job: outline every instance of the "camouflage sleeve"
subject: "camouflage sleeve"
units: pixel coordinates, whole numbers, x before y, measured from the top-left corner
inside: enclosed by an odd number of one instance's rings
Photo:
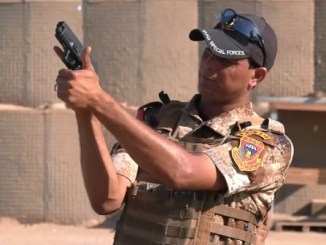
[[[116,144],[112,149],[111,153],[111,157],[117,173],[118,174],[123,176],[130,180],[131,184],[135,181],[138,169],[138,165],[137,164],[124,149],[119,146],[119,144]]]
[[[128,179],[133,183],[136,179],[137,174],[138,170],[138,165],[125,150],[118,142],[112,148],[111,153],[111,157],[113,161],[117,174],[124,176]],[[159,101],[155,101],[146,104],[138,108],[136,118],[152,128],[155,128],[158,122],[157,120],[157,116],[163,104]]]
[[[257,192],[274,191],[280,187],[283,183],[286,175],[286,172],[292,160],[293,148],[291,141],[283,134],[277,135],[272,139],[273,145],[264,142],[250,136],[250,130],[248,134],[242,135],[239,139],[231,141],[227,143],[210,149],[205,152],[212,160],[224,177],[226,181],[228,188],[226,195],[232,195],[244,191]]]
[[[138,165],[125,150],[118,142],[112,148],[111,153],[111,157],[113,161],[117,174],[121,175],[129,179],[133,183],[136,178],[138,170]],[[155,128],[158,123],[157,116],[163,104],[163,103],[158,101],[154,101],[146,104],[138,108],[136,118],[152,128]]]

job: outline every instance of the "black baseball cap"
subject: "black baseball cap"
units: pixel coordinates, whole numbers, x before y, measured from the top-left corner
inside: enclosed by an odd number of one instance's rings
[[[189,34],[189,38],[194,41],[206,41],[207,45],[214,54],[220,57],[230,59],[234,59],[249,58],[254,61],[256,65],[267,68],[267,71],[271,69],[275,60],[277,52],[277,38],[275,33],[271,26],[265,21],[265,19],[259,16],[251,14],[237,14],[233,9],[225,9],[219,14],[218,19],[219,23],[212,29],[194,29]]]

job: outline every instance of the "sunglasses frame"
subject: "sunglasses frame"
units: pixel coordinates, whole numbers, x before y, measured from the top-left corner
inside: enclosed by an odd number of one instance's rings
[[[265,65],[265,54],[266,54],[265,50],[264,41],[263,39],[260,31],[256,24],[249,19],[244,16],[238,15],[233,9],[229,8],[227,8],[220,12],[217,17],[218,23],[216,26],[216,29],[227,30],[234,30],[240,33],[249,39],[258,43],[264,55],[263,66]],[[239,22],[240,19],[243,20],[251,26],[248,27],[252,26],[252,28],[247,29],[251,32],[246,32],[243,28],[239,28],[239,24],[237,26],[237,20]],[[224,15],[228,12],[230,12],[229,16],[228,18]],[[256,33],[256,35],[253,34]]]

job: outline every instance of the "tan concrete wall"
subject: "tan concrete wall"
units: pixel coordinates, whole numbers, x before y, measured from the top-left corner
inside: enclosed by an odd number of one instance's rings
[[[314,63],[314,0],[305,0],[287,1],[283,0],[274,1],[264,1],[262,13],[273,25],[278,36],[278,54],[275,66],[271,71],[269,79],[257,89],[257,93],[261,96],[306,96],[314,91],[314,80],[315,76]]]
[[[149,101],[158,99],[158,93],[162,90],[166,91],[171,98],[188,99],[196,90],[196,81],[198,66],[197,44],[189,41],[188,37],[189,31],[197,26],[197,1],[193,0],[138,1],[134,0],[118,0],[95,1],[89,0],[85,2],[85,39],[87,43],[93,46],[94,57],[99,64],[99,72],[103,87],[119,100],[137,106]]]
[[[64,109],[58,110],[46,109],[58,100],[53,89],[57,72],[63,65],[53,52],[53,46],[58,43],[54,36],[55,28],[58,21],[65,20],[81,39],[82,37],[82,22],[81,1],[44,1],[0,1],[0,84],[1,88],[0,99],[0,210],[0,217],[12,217],[24,222],[51,222],[67,224],[78,224],[92,220],[100,220],[104,218],[97,215],[91,210],[82,181],[79,159],[79,146],[75,119],[71,110]],[[10,106],[9,104],[20,105],[25,107]]]
[[[1,44],[0,52],[1,56],[0,63],[0,82],[1,88],[0,99],[0,103],[4,103],[22,105],[32,107],[38,107],[39,105],[50,104],[57,101],[53,88],[55,77],[59,68],[63,67],[61,61],[54,55],[53,46],[58,43],[54,36],[55,29],[57,21],[66,20],[76,33],[82,39],[82,21],[81,0],[69,1],[46,1],[33,1],[9,1],[0,1],[0,22]]]
[[[50,222],[66,224],[78,224],[92,220],[100,220],[102,219],[91,210],[82,181],[79,159],[79,145],[76,124],[74,114],[71,110],[61,109],[34,109],[23,107],[1,105],[0,110],[0,133],[1,137],[0,144],[0,217],[12,217],[24,222]]]
[[[315,53],[314,51],[315,59],[315,75],[316,73],[315,82],[315,91],[322,91],[325,95],[326,89],[326,53],[325,43],[326,37],[326,27],[325,23],[326,9],[326,1],[322,0],[315,0]]]
[[[43,149],[44,139],[42,130],[43,126],[42,114],[30,109],[19,109],[0,109],[0,132],[1,136],[0,147],[0,164],[1,168],[0,175],[0,216],[4,216],[24,218],[28,218],[34,221],[43,219],[43,185],[44,181],[43,166]]]

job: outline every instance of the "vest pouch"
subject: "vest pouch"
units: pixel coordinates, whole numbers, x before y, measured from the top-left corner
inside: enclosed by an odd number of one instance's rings
[[[115,240],[115,244],[140,244],[144,245],[151,244],[193,244],[197,229],[202,207],[204,201],[200,199],[196,192],[190,191],[177,191],[163,188],[161,189],[157,189],[145,191],[139,190],[136,196],[129,195],[123,215],[117,225]]]

